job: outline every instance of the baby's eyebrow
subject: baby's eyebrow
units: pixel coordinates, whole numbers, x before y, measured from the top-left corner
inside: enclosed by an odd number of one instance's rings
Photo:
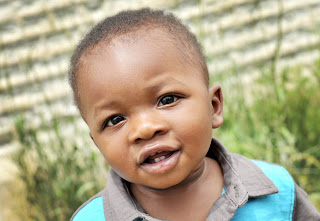
[[[97,117],[100,111],[101,112],[103,110],[110,108],[113,106],[114,106],[118,103],[116,101],[113,101],[105,103],[102,105],[94,108],[94,117]]]
[[[168,85],[168,81],[170,81],[170,85],[177,84],[184,85],[185,87],[185,84],[175,79],[170,77],[171,78],[165,78],[167,79],[163,80],[160,82],[155,83],[154,85],[152,84],[148,86],[144,87],[144,90],[149,91],[156,91],[165,86]]]

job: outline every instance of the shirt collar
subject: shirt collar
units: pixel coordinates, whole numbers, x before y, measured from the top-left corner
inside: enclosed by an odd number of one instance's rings
[[[217,139],[213,138],[207,156],[216,159],[220,164],[222,168],[224,176],[224,186],[226,193],[221,196],[213,205],[209,213],[208,220],[212,220],[212,218],[223,217],[224,219],[233,216],[238,208],[243,206],[247,202],[249,197],[254,197],[272,194],[278,192],[277,188],[269,178],[263,173],[259,167],[255,165],[252,161],[242,155],[230,153],[227,150]],[[108,187],[103,192],[103,197],[104,211],[106,220],[147,220],[154,221],[158,220],[142,212],[139,207],[131,196],[127,187],[126,182],[111,169],[108,176]]]
[[[277,188],[271,180],[264,174],[260,168],[249,159],[241,155],[233,153],[228,152],[221,142],[214,138],[213,137],[209,151],[207,156],[215,159],[219,162],[223,170],[226,192],[233,193],[232,188],[238,189],[237,185],[238,186],[243,186],[249,197],[255,197],[272,194],[278,192]],[[242,195],[240,190],[238,194]]]

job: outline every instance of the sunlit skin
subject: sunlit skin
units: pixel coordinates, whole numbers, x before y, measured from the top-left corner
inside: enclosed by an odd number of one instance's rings
[[[194,67],[186,61],[182,54],[165,32],[157,30],[149,30],[147,35],[138,35],[130,38],[126,35],[115,38],[110,44],[99,43],[94,49],[90,49],[81,59],[78,71],[78,87],[82,114],[90,130],[90,135],[107,162],[116,172],[120,176],[131,183],[130,188],[131,193],[142,206],[148,214],[160,219],[181,220],[205,220],[212,205],[220,195],[223,185],[223,176],[219,164],[214,160],[205,157],[210,145],[213,128],[219,127],[223,123],[222,110],[222,95],[220,86],[215,85],[210,88],[206,84],[200,67]],[[156,164],[146,164],[143,160],[156,150],[172,151],[172,155]]]

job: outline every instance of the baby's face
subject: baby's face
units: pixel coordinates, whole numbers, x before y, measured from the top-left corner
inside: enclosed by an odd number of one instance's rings
[[[78,85],[83,115],[89,127],[92,138],[107,162],[123,179],[136,184],[159,189],[167,188],[179,183],[203,166],[203,161],[211,142],[213,120],[215,120],[214,107],[211,102],[215,92],[213,88],[208,89],[199,68],[193,68],[182,56],[180,51],[176,49],[174,45],[165,34],[154,30],[150,32],[148,36],[143,36],[131,41],[125,37],[118,37],[110,45],[106,46],[101,44],[91,53],[86,54],[79,68],[78,79]]]

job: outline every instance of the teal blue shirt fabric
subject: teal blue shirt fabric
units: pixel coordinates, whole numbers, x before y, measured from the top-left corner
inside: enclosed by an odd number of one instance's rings
[[[306,195],[300,188],[296,186],[290,175],[283,167],[265,162],[248,159],[240,155],[229,153],[219,141],[213,138],[207,157],[215,158],[220,164],[224,174],[224,188],[220,197],[213,205],[209,212],[207,220],[234,220],[232,221],[243,220],[249,221],[258,220],[320,220],[320,215],[309,201]],[[137,220],[160,221],[144,212],[143,208],[132,198],[127,188],[126,182],[123,180],[111,169],[108,178],[108,188],[107,188],[89,200],[79,208],[71,219],[73,221],[84,221],[93,220],[97,221],[108,220]]]
[[[90,221],[88,220],[97,221],[105,221],[105,218],[103,208],[103,201],[102,196],[90,200],[80,211],[79,209],[78,213],[74,216],[73,221]]]
[[[235,215],[231,220],[244,220],[248,221],[259,220],[292,220],[293,211],[294,207],[295,195],[295,186],[293,181],[289,173],[282,167],[277,165],[273,165],[265,162],[259,161],[253,161],[267,176],[275,185],[278,189],[278,193],[254,198],[249,198],[248,202],[242,207],[238,209]]]

